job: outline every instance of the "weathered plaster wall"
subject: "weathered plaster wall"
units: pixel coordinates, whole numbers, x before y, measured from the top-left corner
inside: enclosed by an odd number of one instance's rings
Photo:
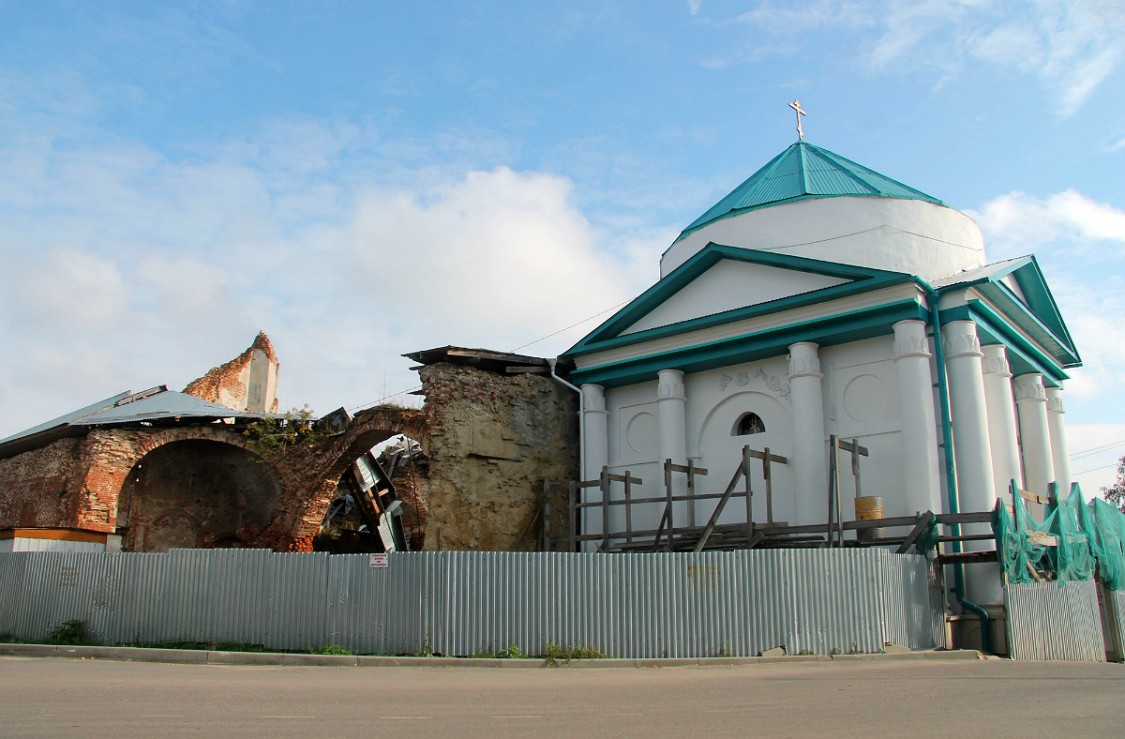
[[[277,382],[279,366],[278,359],[270,341],[264,332],[259,332],[252,345],[240,355],[231,361],[210,370],[202,377],[188,384],[183,392],[208,401],[222,404],[234,409],[260,413],[267,412],[272,413],[278,411]]]
[[[424,409],[430,440],[423,445],[430,459],[429,511],[424,545],[427,550],[512,550],[536,511],[544,480],[577,480],[577,395],[546,376],[529,374],[505,375],[461,365],[438,363],[420,369],[426,401]],[[565,495],[559,494],[552,502],[552,536],[561,540],[566,534]]]

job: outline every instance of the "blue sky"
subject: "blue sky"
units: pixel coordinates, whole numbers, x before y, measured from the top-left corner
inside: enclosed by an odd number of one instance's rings
[[[1036,252],[1086,362],[1066,388],[1074,467],[1089,490],[1113,479],[1112,461],[1125,452],[1125,350],[1118,325],[1125,310],[1125,12],[1119,0],[1048,2],[830,0],[798,2],[266,2],[0,2],[0,405],[0,437],[120,391],[166,384],[175,389],[243,350],[262,328],[280,354],[282,406],[358,407],[417,386],[403,352],[453,343],[551,356],[571,345],[598,321],[583,322],[633,297],[657,278],[657,258],[684,226],[796,138],[790,99],[802,100],[807,139],[929,193],[972,215],[984,229],[991,260]]]

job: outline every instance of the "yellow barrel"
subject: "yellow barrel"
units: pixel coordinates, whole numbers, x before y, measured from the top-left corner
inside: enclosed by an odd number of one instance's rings
[[[861,496],[854,499],[855,512],[857,521],[877,520],[884,517],[884,499],[880,496]],[[857,539],[861,541],[870,541],[884,538],[884,528],[857,529]]]
[[[880,496],[862,496],[854,499],[856,520],[876,520],[884,517],[884,499]]]

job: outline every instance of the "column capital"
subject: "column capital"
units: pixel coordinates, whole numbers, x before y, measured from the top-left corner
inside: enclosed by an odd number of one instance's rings
[[[584,413],[607,413],[603,386],[595,384],[585,384],[581,386],[582,404],[582,409]]]
[[[683,371],[674,369],[665,369],[658,371],[658,381],[657,394],[658,400],[672,399],[677,400],[686,400],[686,395],[683,379],[684,375]]]
[[[1048,413],[1065,414],[1065,410],[1062,395],[1062,388],[1055,387],[1045,389]]]
[[[926,334],[926,324],[919,320],[907,320],[898,322],[893,325],[894,335],[894,359],[896,360],[912,357],[930,358],[929,344]]]
[[[985,374],[995,374],[1006,378],[1012,376],[1006,354],[1006,349],[1002,344],[983,346],[982,351],[984,357],[983,364],[983,370]]]
[[[1038,373],[1029,373],[1015,378],[1014,385],[1015,396],[1017,403],[1022,402],[1038,402],[1047,403],[1047,398],[1044,386],[1042,380],[1042,375]]]
[[[953,359],[972,356],[979,357],[983,356],[975,323],[971,321],[955,321],[943,326],[943,332],[945,339],[945,353],[947,361]]]
[[[790,380],[802,377],[814,377],[818,379],[822,377],[817,344],[813,342],[799,342],[789,346],[789,362],[788,375]]]

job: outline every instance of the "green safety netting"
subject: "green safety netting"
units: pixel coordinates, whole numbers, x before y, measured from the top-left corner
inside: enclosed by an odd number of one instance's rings
[[[915,546],[918,553],[925,554],[936,551],[940,540],[941,532],[941,526],[934,517],[927,528],[919,537],[916,542]]]
[[[1003,501],[998,501],[993,513],[992,525],[996,538],[999,563],[1009,582],[1026,583],[1047,579],[1063,584],[1073,580],[1089,580],[1093,576],[1095,564],[1095,551],[1091,544],[1093,537],[1083,521],[1090,517],[1078,485],[1073,485],[1069,497],[1047,505],[1042,522],[1035,520],[1022,496],[1014,494],[1011,508]]]
[[[1098,564],[1099,576],[1105,587],[1112,591],[1125,590],[1125,514],[1112,505],[1099,498],[1095,498],[1084,512],[1082,520],[1082,529],[1089,537],[1090,545]]]

